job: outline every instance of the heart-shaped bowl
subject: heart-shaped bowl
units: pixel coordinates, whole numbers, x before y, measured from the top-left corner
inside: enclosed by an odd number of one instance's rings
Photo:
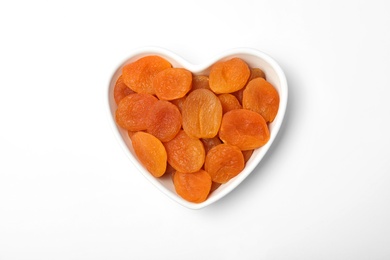
[[[178,55],[166,49],[155,47],[145,47],[134,50],[125,61],[120,64],[115,70],[109,82],[107,94],[109,121],[119,142],[130,161],[134,164],[141,174],[163,193],[181,205],[191,209],[199,209],[207,206],[221,199],[239,185],[255,168],[260,162],[271,146],[282,124],[284,117],[287,104],[288,94],[288,88],[286,79],[283,71],[274,59],[262,52],[258,50],[250,48],[239,48],[231,49],[221,53],[204,63],[200,64],[194,64],[190,63]],[[273,122],[269,124],[270,138],[268,142],[263,146],[255,150],[241,173],[226,183],[221,185],[214,191],[209,196],[206,201],[199,203],[195,203],[189,202],[180,197],[175,191],[171,176],[163,176],[157,179],[149,173],[142,165],[136,156],[127,131],[116,125],[115,118],[115,112],[117,108],[113,95],[113,92],[116,81],[121,74],[123,66],[147,55],[158,55],[169,61],[173,67],[185,68],[195,74],[204,75],[208,75],[211,67],[215,63],[219,61],[226,60],[236,57],[243,59],[249,67],[262,69],[265,72],[267,81],[271,83],[278,91],[280,99],[279,109],[276,117]]]

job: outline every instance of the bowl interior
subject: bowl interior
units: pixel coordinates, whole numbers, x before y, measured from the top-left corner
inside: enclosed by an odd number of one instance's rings
[[[109,83],[108,94],[109,117],[116,136],[124,151],[132,162],[143,175],[146,178],[157,188],[166,195],[183,206],[193,209],[199,209],[211,204],[222,198],[240,184],[253,170],[257,166],[272,144],[281,126],[284,116],[287,103],[288,90],[287,89],[287,84],[284,73],[278,64],[269,56],[257,50],[251,49],[233,49],[220,54],[204,64],[191,64],[176,54],[164,49],[156,48],[145,48],[134,51],[129,58],[122,62],[114,72]],[[122,129],[115,124],[115,113],[117,106],[113,97],[113,91],[116,81],[121,74],[123,66],[147,55],[158,55],[166,59],[171,63],[173,67],[185,68],[189,70],[194,74],[202,75],[209,74],[210,67],[217,61],[226,60],[235,57],[243,59],[250,67],[262,69],[266,73],[266,78],[278,91],[280,99],[279,111],[274,121],[269,125],[270,135],[270,139],[268,143],[262,147],[255,150],[241,173],[227,183],[222,185],[212,192],[206,201],[201,203],[192,203],[185,200],[176,194],[170,175],[159,178],[153,177],[140,163],[136,157],[126,130]]]

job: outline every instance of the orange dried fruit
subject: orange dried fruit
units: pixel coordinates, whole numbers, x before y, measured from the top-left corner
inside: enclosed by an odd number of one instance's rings
[[[172,65],[165,59],[159,56],[153,55],[149,55],[151,56],[146,56],[126,65],[122,69],[122,74],[124,83],[130,88],[137,93],[141,93],[156,94],[153,86],[153,80],[156,75],[160,72],[164,70],[172,67]]]
[[[180,112],[181,113],[182,113],[182,109],[184,102],[186,98],[186,96],[183,97],[178,99],[171,100],[170,102],[178,107],[178,108]]]
[[[153,85],[155,92],[157,96],[160,100],[172,100],[180,98],[186,95],[191,88],[192,78],[192,73],[184,68],[170,68],[162,71],[156,75],[153,81]]]
[[[221,144],[222,142],[217,136],[216,137],[210,138],[205,139],[205,138],[200,139],[202,142],[204,146],[206,154],[207,154],[209,150],[217,145]]]
[[[183,128],[189,136],[199,138],[211,138],[215,137],[218,133],[222,117],[222,106],[220,101],[216,95],[212,91],[205,89],[198,89],[191,92],[187,97],[183,105],[182,112]]]
[[[200,171],[190,173],[182,172],[178,171],[174,173],[173,180],[174,186],[177,194],[187,201],[196,203],[200,203],[206,200],[210,192],[212,183],[210,175],[204,170],[198,170]]]
[[[143,94],[135,93],[125,97],[119,102],[115,117],[118,125],[126,130],[135,131],[145,130],[149,124],[149,115],[150,107],[158,100],[155,96],[148,94]]]
[[[259,77],[262,78],[266,79],[266,77],[264,71],[259,68],[250,68],[250,76],[248,80],[248,82],[252,80],[252,79],[259,78]]]
[[[167,159],[169,164],[178,171],[183,172],[195,172],[201,169],[204,163],[205,157],[205,151],[204,147],[202,143],[199,139],[188,136],[184,130],[180,130],[178,134],[171,140],[164,143],[165,148],[167,152]]]
[[[194,75],[192,79],[192,86],[191,90],[200,89],[207,89],[211,90],[209,84],[209,77],[205,75]]]
[[[122,74],[117,80],[115,84],[113,92],[114,94],[114,99],[117,105],[118,105],[121,99],[130,94],[136,93],[131,89],[125,84],[124,85]]]
[[[265,79],[265,74],[261,69],[257,68],[250,68],[250,76],[247,83],[248,83],[253,79],[258,78],[260,77]],[[237,99],[241,105],[242,103],[243,93],[246,88],[246,86],[237,91],[232,93]]]
[[[231,94],[235,96],[241,105],[242,105],[243,91],[244,91],[246,87],[243,88],[235,92],[231,93]]]
[[[235,96],[231,94],[226,93],[224,94],[217,95],[221,103],[223,110],[223,114],[231,110],[238,109],[242,108],[241,104]]]
[[[231,179],[239,174],[244,168],[245,163],[243,154],[239,148],[235,146],[227,144],[221,144],[214,147],[207,153],[205,161],[205,170],[209,173],[211,177],[213,182],[222,183],[226,183]]]
[[[233,59],[218,62],[212,65],[209,76],[209,82],[211,90],[217,94],[226,93],[231,93],[239,90],[244,87],[247,82],[250,75],[250,70],[246,62],[239,58],[231,58]]]
[[[174,138],[181,128],[181,114],[178,108],[173,104],[167,101],[162,100],[158,100],[150,109],[149,116],[150,120],[147,128],[147,132],[153,135],[163,142],[166,142]]]
[[[131,138],[132,144],[134,151],[142,165],[155,177],[160,177],[166,172],[167,160],[167,154],[162,142],[152,135],[148,133],[142,132],[138,132],[133,134]]]
[[[243,93],[243,108],[251,110],[256,112],[260,114],[264,118],[266,122],[273,122],[274,118],[275,118],[279,108],[279,95],[276,89],[269,82],[262,78],[256,78],[249,82],[245,89]]]
[[[267,124],[262,116],[259,114],[250,110],[244,109],[235,109],[237,110],[232,110],[224,114],[219,132],[219,138],[225,143],[239,147],[242,150],[249,150],[258,148],[266,144],[270,137],[270,133]]]

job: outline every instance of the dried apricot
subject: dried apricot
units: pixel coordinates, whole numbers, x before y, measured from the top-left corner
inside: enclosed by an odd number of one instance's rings
[[[153,81],[153,85],[155,92],[157,96],[160,100],[171,100],[180,98],[186,95],[191,88],[192,78],[192,73],[184,68],[170,68],[162,71],[156,75]]]
[[[256,78],[262,78],[266,79],[266,75],[265,75],[264,71],[259,68],[250,68],[250,76],[248,80],[248,82]]]
[[[136,93],[131,89],[125,84],[124,85],[122,74],[117,80],[115,84],[113,92],[114,94],[114,99],[117,105],[118,105],[121,99],[130,94]]]
[[[224,114],[219,132],[219,138],[225,143],[237,146],[242,150],[249,150],[258,148],[266,144],[270,137],[270,133],[267,124],[264,119],[261,115],[255,112],[245,109],[235,109],[237,110],[232,110]]]
[[[181,128],[181,115],[179,109],[173,104],[167,101],[162,100],[158,100],[150,109],[149,116],[150,118],[149,123],[147,128],[147,132],[153,135],[163,142],[166,142],[174,138]]]
[[[192,79],[192,86],[191,90],[200,89],[207,89],[211,90],[209,84],[209,77],[205,75],[194,75]]]
[[[256,112],[263,116],[266,122],[272,122],[276,116],[279,106],[279,95],[275,88],[269,82],[262,78],[256,78],[249,82],[243,94],[243,108],[251,110]]]
[[[223,110],[223,114],[231,110],[238,109],[242,108],[241,104],[235,96],[231,94],[226,93],[224,94],[217,95],[221,103]]]
[[[214,147],[207,153],[205,161],[205,170],[209,173],[211,177],[213,182],[222,183],[226,183],[232,178],[238,175],[244,168],[245,163],[244,161],[244,157],[240,149],[236,146],[231,145],[227,144],[221,144]]]
[[[231,94],[235,96],[241,105],[242,105],[243,91],[244,91],[246,87],[243,88],[235,92],[231,93]]]
[[[186,133],[190,136],[198,138],[211,138],[217,135],[220,125],[222,117],[222,106],[220,101],[216,95],[212,91],[205,89],[198,89],[191,92],[187,97],[183,105],[182,112],[183,128]]]
[[[202,143],[199,139],[189,137],[184,130],[180,130],[178,134],[171,140],[164,143],[165,148],[167,152],[167,159],[169,164],[178,171],[183,172],[195,172],[201,169],[204,163],[205,157],[205,151],[204,147]]]
[[[257,68],[250,68],[250,76],[247,83],[248,83],[253,79],[258,78],[260,77],[266,79],[265,74],[261,69]],[[246,86],[233,93],[232,94],[237,98],[241,105],[242,103],[243,93],[246,88]]]
[[[167,154],[162,142],[152,135],[144,132],[138,132],[133,134],[131,138],[132,144],[134,151],[141,163],[153,176],[157,177],[161,177],[165,173],[167,164]]]
[[[156,94],[153,86],[153,80],[156,75],[160,72],[164,70],[172,67],[172,65],[165,59],[159,56],[153,55],[149,55],[151,56],[146,56],[126,65],[122,69],[122,74],[124,83],[130,88],[137,93],[141,93]]]
[[[226,93],[231,93],[237,91],[245,86],[247,82],[250,75],[250,70],[246,62],[239,58],[231,58],[233,59],[218,62],[212,65],[209,76],[209,82],[211,90],[217,94]]]
[[[137,93],[126,96],[119,103],[116,112],[116,121],[119,126],[127,130],[136,131],[145,130],[149,124],[149,115],[150,107],[158,100],[155,96],[148,94],[142,94]]]
[[[207,154],[209,150],[217,145],[221,144],[222,142],[217,136],[216,137],[210,138],[205,139],[205,138],[200,139],[202,142],[204,146],[206,154]]]
[[[174,173],[173,180],[174,186],[176,191],[181,197],[190,202],[200,203],[206,200],[210,192],[212,183],[210,175],[204,170],[198,170],[200,171],[190,173],[182,172],[178,171]]]
[[[178,99],[171,100],[170,102],[178,107],[178,108],[180,112],[181,113],[182,113],[182,109],[184,102],[186,98],[186,96],[183,97]]]

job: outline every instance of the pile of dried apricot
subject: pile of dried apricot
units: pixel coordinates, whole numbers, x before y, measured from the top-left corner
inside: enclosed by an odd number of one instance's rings
[[[122,73],[116,82],[113,93],[117,107],[115,117],[118,126],[127,130],[137,157],[143,166],[155,177],[171,174],[176,193],[187,201],[198,203],[205,201],[211,192],[237,175],[243,170],[254,149],[261,147],[267,143],[270,137],[268,124],[274,121],[279,107],[279,94],[272,84],[267,81],[264,72],[259,68],[250,68],[244,60],[236,58],[220,61],[212,65],[208,75],[196,75],[184,68],[175,68],[165,59],[156,55],[148,55],[122,67]]]

